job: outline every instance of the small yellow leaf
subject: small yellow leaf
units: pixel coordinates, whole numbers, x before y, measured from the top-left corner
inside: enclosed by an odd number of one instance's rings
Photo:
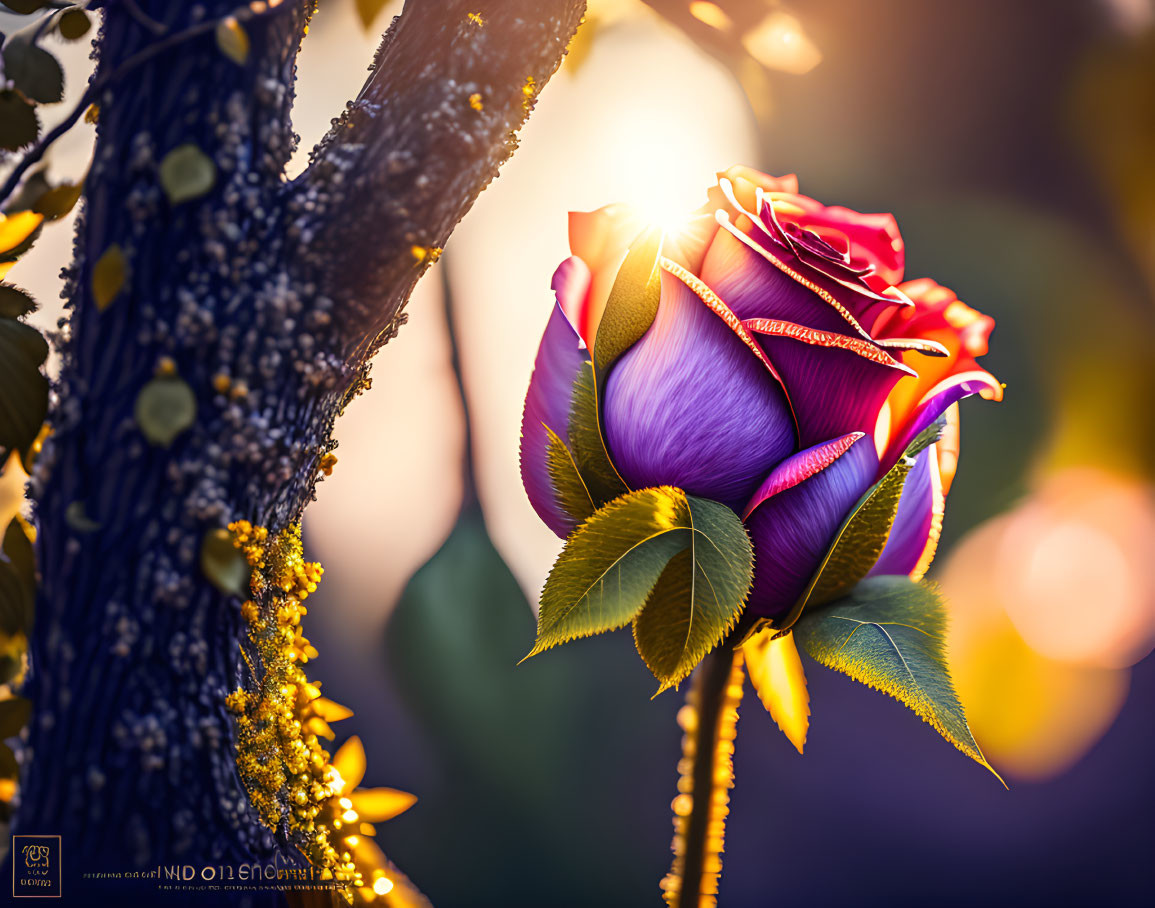
[[[43,215],[30,211],[23,211],[6,217],[0,214],[0,253],[5,253],[21,245],[40,225],[43,220]]]
[[[791,632],[775,639],[776,629],[765,628],[746,642],[743,647],[748,674],[761,701],[777,724],[801,755],[807,735],[810,715],[808,693],[804,670]]]
[[[390,788],[376,788],[372,789],[359,789],[348,795],[355,810],[363,820],[373,823],[383,822],[397,816],[410,808],[417,800],[416,795]]]
[[[192,143],[185,143],[168,152],[162,160],[159,169],[160,182],[171,204],[175,205],[201,197],[209,193],[215,184],[217,175],[216,163],[196,145]]]
[[[366,767],[366,757],[362,742],[358,736],[352,736],[338,750],[332,760],[332,764],[343,781],[342,791],[347,793],[353,790],[363,779]]]
[[[224,55],[239,65],[244,65],[248,59],[250,48],[250,42],[246,31],[234,16],[230,16],[220,21],[216,29],[216,40],[219,48]]]
[[[126,258],[119,244],[113,244],[107,248],[94,265],[91,280],[93,297],[98,309],[102,311],[108,307],[122,289],[126,278],[127,267]]]
[[[228,530],[222,527],[207,530],[202,538],[200,553],[200,564],[202,572],[218,590],[230,596],[245,597],[250,591],[251,568],[243,552],[234,545],[233,534]]]
[[[134,407],[134,415],[136,423],[149,442],[156,446],[167,447],[183,432],[193,424],[196,414],[196,398],[188,384],[180,377],[157,377],[146,383],[137,396]]]
[[[336,722],[353,716],[353,710],[324,697],[318,697],[308,704],[313,714],[327,722]]]

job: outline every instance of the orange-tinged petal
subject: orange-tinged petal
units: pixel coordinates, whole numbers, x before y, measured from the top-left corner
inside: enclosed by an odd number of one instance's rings
[[[340,776],[343,782],[341,791],[346,794],[356,788],[363,778],[366,768],[366,757],[363,745],[358,736],[352,736],[339,748],[332,760],[332,764]]]
[[[959,407],[956,401],[945,413],[946,423],[942,433],[935,447],[942,493],[944,497],[948,494],[956,472],[961,444]]]
[[[761,188],[765,192],[796,193],[800,190],[796,174],[787,174],[781,177],[775,177],[745,165],[734,165],[717,175],[719,179],[727,177],[734,185],[736,190],[740,189],[739,199],[749,208],[755,208],[754,201],[755,188]],[[748,203],[741,196],[748,191]]]
[[[748,674],[761,701],[777,724],[801,755],[806,740],[810,715],[809,698],[804,671],[792,633],[775,638],[777,630],[765,627],[742,646]]]
[[[571,252],[589,266],[590,282],[587,301],[583,309],[583,323],[575,326],[582,337],[593,339],[612,286],[629,246],[645,226],[641,217],[628,205],[614,204],[589,212],[569,212],[569,237]]]
[[[897,309],[875,328],[875,334],[881,342],[891,341],[888,349],[895,350],[895,342],[901,339],[936,342],[948,355],[929,355],[916,349],[908,349],[898,353],[903,363],[917,371],[917,379],[904,379],[897,384],[888,398],[890,422],[886,435],[891,451],[906,437],[911,422],[925,405],[943,392],[967,382],[981,389],[982,396],[998,401],[1002,396],[1002,387],[976,360],[988,350],[988,338],[994,327],[994,320],[963,303],[950,289],[924,278],[903,283],[898,287],[914,302],[914,306]],[[954,440],[942,450],[948,462],[951,455],[957,456],[957,419]],[[944,484],[948,488],[954,466],[944,461]]]
[[[363,820],[372,823],[384,822],[403,813],[416,803],[417,797],[413,794],[390,788],[375,788],[371,789],[357,789],[349,795],[353,808]]]

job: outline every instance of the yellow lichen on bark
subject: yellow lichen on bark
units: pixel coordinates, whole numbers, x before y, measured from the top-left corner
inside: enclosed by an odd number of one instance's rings
[[[316,588],[322,573],[320,564],[303,560],[299,526],[290,527],[270,539],[267,529],[239,521],[229,525],[235,546],[242,552],[251,568],[251,598],[240,607],[260,667],[252,666],[255,690],[236,689],[225,702],[237,718],[237,767],[262,821],[272,829],[285,822],[291,837],[323,875],[360,885],[362,876],[346,851],[338,851],[339,840],[330,818],[340,813],[341,781],[317,735],[332,737],[324,720],[317,716],[311,704],[320,697],[319,687],[308,680],[302,666],[317,653],[301,631],[300,621],[307,611],[303,603]]]

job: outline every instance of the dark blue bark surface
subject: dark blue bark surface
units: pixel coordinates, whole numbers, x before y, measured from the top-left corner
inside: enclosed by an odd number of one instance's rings
[[[523,85],[548,80],[581,16],[581,2],[410,3],[387,37],[369,80],[295,183],[282,174],[296,140],[290,126],[294,62],[311,3],[289,0],[244,22],[252,50],[243,66],[221,54],[209,24],[234,11],[235,1],[105,3],[95,80],[102,80],[96,145],[65,292],[70,311],[56,342],[63,362],[49,418],[53,431],[32,473],[40,583],[25,694],[33,701],[13,832],[63,835],[66,892],[84,889],[81,872],[133,872],[175,863],[198,865],[304,861],[285,833],[262,828],[238,777],[226,694],[242,683],[240,600],[220,593],[199,571],[199,547],[205,532],[241,518],[276,532],[296,521],[313,494],[319,456],[331,448],[330,429],[343,404],[363,386],[370,354],[396,331],[405,299],[428,263],[411,250],[438,247],[513,148],[512,135],[528,111]],[[196,420],[167,447],[148,443],[134,417],[135,398],[155,374],[174,371],[196,396]],[[190,142],[216,164],[216,182],[206,195],[173,205],[157,175],[165,154]],[[92,266],[115,243],[128,262],[124,288],[103,312],[92,299]],[[138,65],[133,57],[159,39],[145,16],[162,25],[171,47]],[[483,30],[465,18],[475,6],[488,20]],[[481,113],[467,103],[474,91],[487,98]],[[70,509],[100,526],[67,519]],[[93,883],[90,898],[114,889]]]

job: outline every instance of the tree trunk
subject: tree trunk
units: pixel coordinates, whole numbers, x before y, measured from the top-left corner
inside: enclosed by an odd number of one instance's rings
[[[286,0],[240,20],[252,47],[242,66],[217,49],[214,21],[238,12],[235,0],[138,0],[137,4],[107,3],[98,43],[99,129],[66,290],[71,312],[58,340],[63,362],[49,419],[53,431],[32,473],[40,583],[26,694],[33,702],[13,832],[63,835],[66,889],[74,872],[144,869],[167,863],[238,863],[262,859],[303,860],[283,827],[273,833],[260,824],[239,777],[227,694],[243,683],[241,651],[246,635],[237,597],[218,592],[199,568],[204,533],[239,519],[269,528],[270,536],[297,522],[313,491],[334,418],[366,381],[368,357],[395,332],[412,286],[505,158],[537,91],[557,66],[585,5],[579,0],[494,0],[472,3],[411,0],[386,36],[369,79],[297,180],[282,175],[295,141],[289,122],[295,59],[312,4]],[[166,446],[145,437],[134,411],[140,390],[158,374],[184,382],[195,396],[195,419]],[[166,153],[191,142],[216,166],[208,194],[173,204],[157,176]],[[102,310],[93,297],[94,267],[115,246],[128,266],[122,288]],[[173,43],[151,59],[133,57],[159,40]]]

